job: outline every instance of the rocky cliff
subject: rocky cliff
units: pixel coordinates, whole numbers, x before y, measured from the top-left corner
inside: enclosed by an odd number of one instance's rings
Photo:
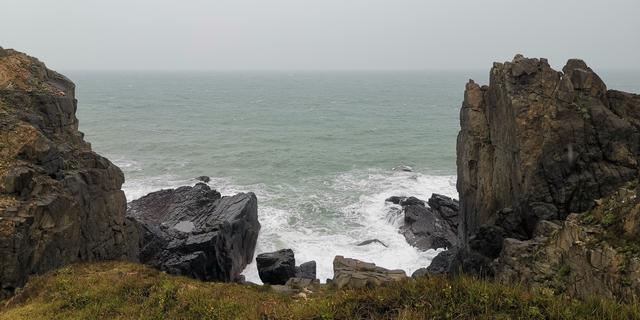
[[[482,87],[471,81],[467,84],[461,115],[461,126],[457,146],[458,189],[460,196],[461,208],[467,235],[476,232],[480,226],[498,218],[497,213],[505,209],[513,210],[522,221],[514,221],[523,237],[530,237],[536,220],[564,219],[569,213],[586,211],[594,206],[594,200],[611,194],[619,187],[637,176],[638,132],[640,120],[640,96],[607,89],[603,81],[581,60],[569,60],[562,72],[554,71],[545,59],[532,59],[516,56],[512,62],[494,64],[490,74],[490,85]]]
[[[65,77],[47,68],[38,60],[18,51],[0,49],[0,297],[23,285],[29,275],[46,271],[72,262],[105,259],[135,258],[137,249],[128,247],[128,238],[137,242],[135,233],[129,233],[125,219],[126,201],[121,186],[124,181],[123,173],[107,159],[93,152],[89,143],[83,141],[83,134],[78,131],[78,121],[75,115],[77,104],[74,94],[75,85]]]
[[[458,187],[462,219],[461,230],[466,256],[463,269],[474,264],[499,278],[519,281],[536,282],[535,277],[550,276],[550,270],[527,271],[546,251],[561,265],[582,265],[582,277],[598,276],[605,277],[598,269],[608,264],[589,261],[590,252],[570,245],[574,241],[584,241],[594,231],[575,223],[575,216],[568,220],[569,214],[586,212],[595,208],[597,200],[614,194],[621,187],[638,176],[637,162],[640,126],[640,96],[608,89],[601,78],[581,60],[570,59],[561,72],[553,70],[545,59],[529,59],[518,55],[510,62],[496,63],[491,70],[489,86],[480,86],[471,80],[467,85],[460,116],[461,126],[457,146]],[[607,292],[615,295],[616,289],[611,289],[613,276],[599,283],[608,288],[593,293]],[[525,256],[537,258],[527,261],[520,258]],[[574,290],[581,295],[586,295],[586,291]]]

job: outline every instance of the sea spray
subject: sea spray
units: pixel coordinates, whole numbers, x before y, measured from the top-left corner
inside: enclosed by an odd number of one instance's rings
[[[422,252],[409,245],[398,231],[403,219],[398,207],[384,200],[391,196],[414,196],[427,200],[433,192],[453,197],[457,196],[455,189],[455,176],[436,176],[413,172],[400,172],[389,170],[371,169],[367,170],[356,170],[332,176],[301,179],[300,184],[267,185],[263,184],[245,185],[235,184],[231,178],[212,178],[210,185],[226,195],[250,191],[255,192],[259,201],[259,219],[262,225],[255,254],[286,248],[293,249],[298,264],[312,260],[317,261],[317,275],[322,281],[333,276],[332,263],[334,256],[341,255],[375,263],[386,268],[405,270],[409,274],[417,269],[428,265],[438,251],[432,250]],[[134,199],[155,190],[197,183],[194,179],[183,179],[169,175],[127,181],[124,187],[128,200]],[[248,281],[260,283],[255,264],[251,263],[245,270],[244,274]],[[375,243],[364,246],[357,246],[361,241],[377,238],[388,246]]]

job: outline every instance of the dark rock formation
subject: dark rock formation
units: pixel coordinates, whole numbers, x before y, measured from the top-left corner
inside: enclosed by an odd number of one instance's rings
[[[637,178],[640,129],[640,96],[607,89],[602,80],[582,60],[570,59],[561,72],[553,70],[545,59],[528,59],[518,55],[510,62],[494,64],[490,76],[490,85],[481,87],[472,81],[467,84],[461,114],[461,127],[457,147],[458,187],[462,220],[462,248],[453,260],[451,253],[440,260],[452,262],[447,268],[437,265],[432,269],[450,272],[457,267],[467,272],[494,275],[498,280],[532,284],[546,283],[548,279],[558,279],[558,270],[568,270],[575,287],[567,292],[582,296],[601,294],[612,296],[624,291],[619,288],[621,282],[627,282],[626,287],[640,288],[640,276],[629,275],[622,281],[616,260],[621,259],[611,244],[598,242],[595,229],[579,224],[575,215],[563,222],[571,214],[593,209],[597,200],[612,194],[629,181]],[[628,270],[638,270],[639,260],[628,260]]]
[[[40,273],[74,262],[108,259],[136,259],[136,245],[129,246],[128,241],[135,244],[137,240],[135,229],[128,226],[125,219],[126,201],[121,186],[124,181],[123,173],[107,159],[93,152],[89,143],[83,140],[83,134],[78,131],[78,121],[75,115],[77,104],[74,94],[75,86],[69,79],[49,69],[36,59],[15,51],[0,49],[0,298],[12,293],[14,289],[23,286],[29,275]]]
[[[457,201],[443,195],[433,194],[429,201],[430,207],[426,206],[424,201],[414,197],[403,198],[401,197],[392,197],[386,200],[392,202],[396,202],[403,207],[405,224],[401,228],[402,233],[410,244],[422,250],[442,248],[450,248],[458,245],[458,228],[459,222]]]
[[[258,255],[256,259],[257,267],[260,278],[264,284],[283,285],[291,278],[296,277],[296,270],[294,252],[290,249],[283,249],[275,252],[263,253]]]
[[[140,261],[172,274],[184,275],[207,281],[236,281],[248,263],[252,261],[260,226],[257,215],[257,199],[253,193],[243,193],[223,198],[216,190],[212,190],[205,183],[199,183],[192,187],[188,186],[154,192],[130,203],[126,215],[136,221],[140,232]]]
[[[298,278],[316,280],[316,262],[314,261],[310,261],[308,262],[302,263],[300,266],[296,267],[296,270],[295,277]]]
[[[211,182],[209,181],[211,180],[209,176],[200,176],[196,178],[196,180],[201,181],[205,183]]]
[[[344,287],[349,288],[358,288],[373,287],[401,280],[408,278],[403,270],[390,270],[379,267],[372,263],[363,262],[355,259],[345,258],[342,256],[336,256],[333,261],[334,277],[330,283],[339,289]]]
[[[490,74],[490,85],[481,87],[472,81],[467,84],[461,114],[461,127],[457,147],[458,187],[466,236],[472,235],[484,224],[495,225],[498,211],[512,210],[516,221],[505,230],[507,236],[530,237],[537,220],[564,219],[570,212],[582,212],[593,207],[594,200],[610,194],[623,184],[637,176],[639,101],[638,96],[607,90],[601,79],[581,60],[570,59],[562,72],[554,71],[545,59],[528,59],[519,55],[511,62],[494,64]]]

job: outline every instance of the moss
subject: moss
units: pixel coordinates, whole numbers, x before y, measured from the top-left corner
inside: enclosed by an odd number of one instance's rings
[[[611,213],[606,213],[602,218],[601,224],[606,227],[611,226],[616,222],[617,218],[615,214]]]
[[[8,303],[0,305],[0,319],[293,319],[525,319],[623,319],[640,318],[640,304],[624,304],[608,300],[575,300],[543,290],[529,291],[517,286],[509,286],[468,278],[425,277],[372,289],[334,291],[325,287],[310,295],[308,300],[296,300],[263,287],[244,286],[236,284],[206,283],[182,277],[172,276],[138,264],[108,262],[70,266],[36,277]]]

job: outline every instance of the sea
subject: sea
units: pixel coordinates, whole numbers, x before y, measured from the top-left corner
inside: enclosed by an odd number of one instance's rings
[[[390,196],[413,196],[426,200],[433,192],[456,198],[456,137],[459,130],[459,113],[465,85],[469,78],[486,85],[489,70],[452,71],[300,72],[179,72],[77,71],[65,72],[76,84],[80,129],[95,151],[107,157],[124,171],[126,181],[123,189],[129,202],[157,190],[195,184],[197,176],[211,176],[210,186],[225,195],[251,191],[257,195],[259,220],[262,225],[255,254],[286,248],[293,249],[297,263],[316,260],[318,279],[333,278],[332,260],[337,255],[359,259],[387,268],[404,270],[409,274],[419,268],[428,266],[438,252],[433,250],[422,252],[409,245],[398,231],[402,223],[402,215],[384,200]],[[640,92],[640,76],[638,72],[614,71],[600,74],[609,87],[632,92]],[[260,283],[254,260],[243,272],[248,281]],[[365,246],[356,245],[369,239],[377,239],[387,245],[376,243]],[[397,170],[403,166],[411,166],[412,172]]]

